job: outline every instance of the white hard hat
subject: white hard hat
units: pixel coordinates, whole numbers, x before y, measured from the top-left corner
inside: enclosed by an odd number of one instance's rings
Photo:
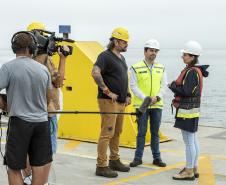
[[[196,41],[189,41],[185,44],[184,49],[181,50],[182,53],[186,53],[199,56],[200,54],[201,56],[202,50],[202,46]]]
[[[150,39],[145,43],[144,48],[149,48],[158,49],[159,50],[160,49],[160,45],[159,42],[155,39]]]

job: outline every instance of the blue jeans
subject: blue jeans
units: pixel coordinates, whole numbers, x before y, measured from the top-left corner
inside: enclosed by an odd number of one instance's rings
[[[145,140],[147,129],[148,123],[148,119],[150,116],[150,129],[151,137],[150,146],[152,151],[153,159],[161,159],[159,147],[159,136],[158,134],[161,122],[162,113],[162,109],[154,108],[156,109],[147,109],[147,110],[144,114],[139,117],[137,123],[138,123],[138,127],[137,142],[135,154],[135,160],[141,160],[143,156],[143,153],[145,144]]]
[[[55,153],[56,153],[57,147],[57,133],[58,129],[57,116],[55,115],[49,118],[50,123],[51,137],[52,152]]]
[[[181,130],[184,142],[186,146],[186,168],[193,168],[198,166],[198,162],[199,148],[198,141],[197,137],[196,132],[190,132],[183,130]]]

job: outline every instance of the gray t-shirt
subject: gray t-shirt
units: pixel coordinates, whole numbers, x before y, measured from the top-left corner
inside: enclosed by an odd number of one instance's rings
[[[51,79],[50,75],[47,68],[43,65],[32,59],[27,57],[17,57],[17,58],[7,63],[3,64],[0,70],[0,89],[6,88],[7,94],[7,108],[9,112],[9,116],[16,116],[26,121],[31,122],[42,122],[48,120],[47,105],[47,90],[52,88]]]

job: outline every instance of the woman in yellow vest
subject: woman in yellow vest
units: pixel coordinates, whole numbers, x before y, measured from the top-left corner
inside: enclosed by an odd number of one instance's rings
[[[159,147],[159,137],[158,133],[161,122],[163,103],[163,95],[167,86],[167,81],[165,69],[163,65],[155,61],[155,59],[159,50],[159,42],[154,39],[149,39],[145,44],[144,51],[145,59],[131,66],[131,73],[130,86],[133,93],[133,104],[135,108],[139,108],[146,96],[150,96],[152,99],[152,103],[143,115],[137,117],[138,129],[137,139],[137,143],[134,160],[130,164],[131,167],[135,167],[142,164],[142,159],[144,150],[145,142],[145,138],[147,130],[148,120],[150,117],[150,122],[151,142],[150,144],[152,152],[153,158],[153,164],[161,167],[165,167],[166,165],[161,158]]]
[[[169,86],[173,93],[175,97],[172,102],[172,106],[176,107],[175,123],[174,127],[181,129],[182,134],[184,142],[186,146],[186,167],[177,174],[176,173],[173,177],[174,180],[193,180],[199,177],[197,170],[198,164],[198,159],[199,149],[196,132],[197,132],[200,113],[199,112],[203,81],[203,77],[207,77],[209,73],[205,70],[210,66],[207,65],[197,66],[198,58],[202,51],[202,47],[198,42],[194,41],[190,41],[185,44],[185,49],[182,50],[183,55],[182,58],[186,66],[182,71],[177,80],[173,81]]]

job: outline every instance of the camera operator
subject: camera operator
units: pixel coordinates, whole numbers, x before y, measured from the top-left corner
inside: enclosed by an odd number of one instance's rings
[[[63,85],[64,78],[65,74],[65,68],[66,56],[64,56],[60,50],[60,48],[58,48],[58,53],[60,57],[59,65],[57,69],[52,61],[52,60],[51,56],[48,56],[48,36],[38,32],[38,36],[36,37],[39,45],[36,57],[34,59],[47,67],[51,75],[52,87],[53,85],[52,92],[52,96],[49,104],[48,105],[48,111],[55,111],[60,110],[60,101],[59,99],[60,89]],[[51,137],[52,149],[53,153],[56,153],[57,147],[57,131],[58,129],[57,118],[56,114],[49,114],[48,117],[49,117],[51,132]],[[45,26],[43,23],[37,22],[33,22],[35,23],[32,23],[28,26],[27,31],[41,30],[45,31]],[[67,46],[63,46],[63,51],[69,51],[69,49]]]
[[[34,58],[36,61],[46,66],[51,75],[52,88],[51,92],[52,90],[50,101],[48,104],[48,112],[60,110],[60,95],[61,91],[60,89],[63,85],[65,71],[65,67],[66,57],[61,51],[66,52],[64,51],[69,52],[70,49],[66,46],[62,46],[62,48],[58,48],[58,53],[60,57],[59,65],[57,69],[52,61],[52,57],[48,55],[48,51],[49,47],[48,46],[50,37],[46,36],[48,35],[36,30],[45,30],[45,25],[42,23],[36,22],[32,23],[27,27],[27,31],[31,31],[36,37],[38,43],[38,47],[37,54]],[[50,125],[51,138],[51,142],[52,150],[53,154],[56,153],[57,147],[57,133],[58,129],[57,116],[56,114],[48,114],[48,118]],[[24,182],[29,185],[32,178],[29,162],[29,159],[28,161],[26,170],[22,172],[24,176]],[[50,170],[50,164],[45,166],[45,170],[48,174]],[[56,44],[57,43],[53,42],[50,43],[54,44],[54,48]],[[52,50],[50,54],[53,54]]]
[[[37,48],[37,41],[34,35],[28,32],[23,31],[15,33],[11,41],[13,51],[16,55],[15,59],[3,65],[0,70],[0,90],[6,88],[7,94],[7,108],[9,115],[9,121],[8,126],[6,148],[4,162],[8,167],[8,180],[10,185],[23,185],[23,179],[20,171],[26,168],[26,159],[28,153],[32,171],[32,185],[46,184],[48,177],[48,173],[44,170],[46,165],[52,162],[52,155],[50,135],[50,130],[48,121],[47,104],[49,102],[51,95],[51,76],[47,69],[42,65],[32,59],[32,56],[35,55]]]

